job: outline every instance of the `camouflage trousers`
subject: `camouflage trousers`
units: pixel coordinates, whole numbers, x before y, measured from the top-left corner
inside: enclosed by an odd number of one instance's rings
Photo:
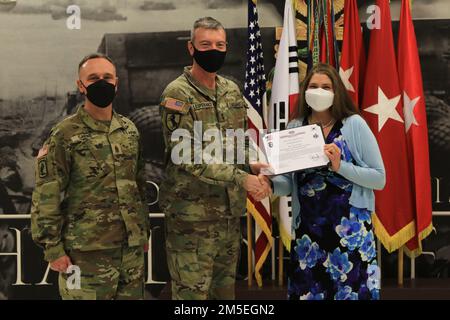
[[[69,274],[60,273],[59,278],[59,289],[62,300],[136,300],[144,298],[144,249],[140,246],[131,247],[124,246],[120,248],[90,251],[71,250],[68,253],[73,265],[79,267],[81,281],[78,288],[73,286],[74,281],[72,276],[76,273]]]
[[[210,299],[231,300],[235,298],[235,280],[237,268],[237,264],[240,248],[240,222],[238,217],[231,219],[223,219],[219,221],[195,222],[175,221],[169,218],[166,222],[166,242],[168,266],[171,278],[172,300],[205,300]]]

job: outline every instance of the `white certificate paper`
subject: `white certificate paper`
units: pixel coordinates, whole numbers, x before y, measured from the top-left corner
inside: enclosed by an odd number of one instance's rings
[[[304,126],[275,132],[264,135],[263,140],[264,149],[267,160],[272,168],[262,169],[261,173],[268,175],[276,175],[301,170],[325,166],[330,162],[324,151],[325,140],[322,129],[318,124]]]

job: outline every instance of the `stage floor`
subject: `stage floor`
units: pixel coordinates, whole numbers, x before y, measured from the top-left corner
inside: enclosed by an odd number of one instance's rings
[[[381,300],[450,300],[450,279],[446,278],[438,279],[417,279],[413,280],[405,279],[403,287],[398,286],[396,280],[392,279],[386,279],[382,281]],[[258,288],[255,282],[252,287],[248,287],[247,281],[238,281],[236,284],[236,300],[284,300],[287,296],[287,289],[285,284],[283,287],[278,286],[277,282],[271,281],[264,281],[264,288]],[[166,300],[170,299],[170,284],[167,284],[157,299]]]

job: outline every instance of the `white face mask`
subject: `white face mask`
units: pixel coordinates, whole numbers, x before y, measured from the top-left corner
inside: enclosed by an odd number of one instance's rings
[[[310,89],[306,90],[305,94],[305,98],[308,105],[317,112],[321,112],[326,110],[332,106],[334,98],[334,93],[330,91],[322,89],[323,88],[316,88],[314,89]]]

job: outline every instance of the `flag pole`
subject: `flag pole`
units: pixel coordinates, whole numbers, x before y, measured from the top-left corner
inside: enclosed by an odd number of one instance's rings
[[[283,286],[283,276],[284,278],[283,271],[283,267],[284,247],[283,242],[280,234],[278,243],[279,247],[279,257],[278,266],[279,270],[278,283],[279,286]]]
[[[381,242],[379,238],[377,236],[377,260],[380,272],[380,285],[381,287],[382,277],[382,253]]]
[[[403,280],[404,254],[404,248],[403,246],[399,248],[398,253],[398,286],[403,286]]]
[[[247,211],[247,248],[248,262],[247,260],[248,266],[248,287],[252,287],[253,267],[252,269],[253,264],[252,259],[253,248],[252,243],[252,233],[253,235],[252,226],[252,218],[251,214]]]
[[[276,246],[272,245],[271,250],[271,280],[274,281],[276,280],[276,252],[275,247]],[[273,243],[275,244],[276,239],[274,238],[272,238]]]

